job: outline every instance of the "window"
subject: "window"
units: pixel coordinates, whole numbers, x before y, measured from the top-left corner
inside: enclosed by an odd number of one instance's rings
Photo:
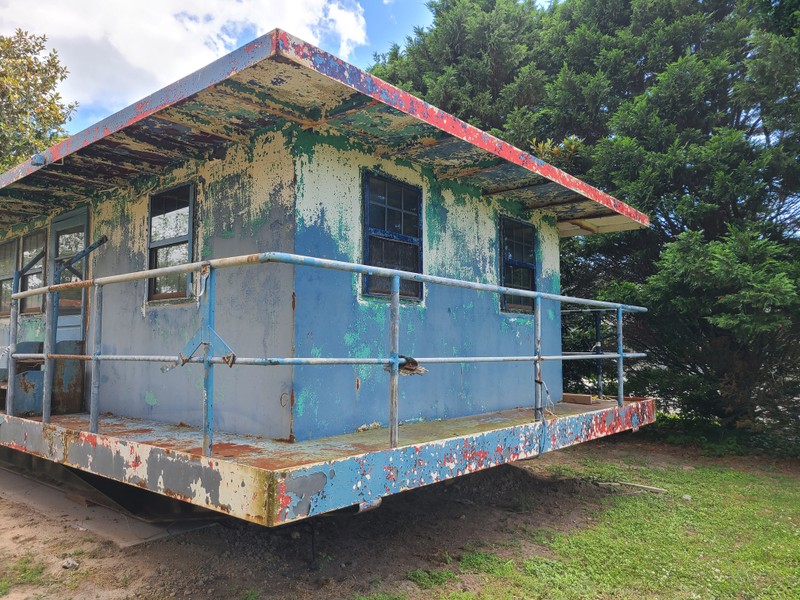
[[[507,218],[501,218],[500,224],[502,285],[508,287],[531,291],[535,291],[535,231],[532,225],[520,222]],[[510,295],[504,295],[502,299],[502,306],[504,310],[519,312],[533,312],[533,298]]]
[[[193,201],[194,190],[192,185],[184,185],[152,196],[150,200],[149,227],[150,242],[149,247],[149,268],[152,269],[186,264],[192,260],[191,242]],[[152,300],[189,297],[190,289],[190,277],[187,273],[161,276],[150,280],[148,297]]]
[[[0,314],[5,315],[9,314],[11,309],[11,297],[13,286],[13,280],[16,269],[16,259],[18,240],[14,240],[0,245]]]
[[[42,229],[31,233],[22,238],[22,253],[21,268],[33,262],[32,266],[20,280],[20,291],[35,289],[43,286],[45,281],[45,274],[44,270],[45,258],[46,230]],[[21,302],[20,312],[42,312],[45,295],[24,298]]]
[[[365,264],[420,273],[422,264],[421,227],[421,193],[419,189],[375,175],[367,174],[364,181],[365,213],[365,243],[364,254]],[[385,296],[391,293],[391,281],[388,277],[366,276],[364,286],[366,294]],[[408,299],[421,299],[422,285],[418,282],[401,280],[400,295]]]
[[[85,278],[84,266],[86,260],[80,261],[68,268],[63,268],[64,264],[85,248],[85,224],[70,225],[68,221],[64,225],[54,224],[52,233],[55,237],[55,246],[51,250],[55,250],[56,273],[61,269],[60,279],[57,283],[65,283],[78,281]],[[82,314],[84,289],[79,289],[60,291],[58,311],[60,316]]]

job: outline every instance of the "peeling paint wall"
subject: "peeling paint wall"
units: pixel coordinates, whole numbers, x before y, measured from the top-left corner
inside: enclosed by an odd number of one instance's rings
[[[518,204],[481,196],[475,188],[436,180],[432,174],[402,160],[385,161],[343,138],[299,132],[295,137],[297,180],[296,253],[361,263],[363,250],[362,181],[364,170],[386,175],[423,189],[423,259],[424,273],[499,284],[498,218],[503,214],[535,224],[537,235],[537,290],[559,293],[559,247],[555,219],[546,213],[525,213]],[[422,302],[402,302],[400,322],[400,354],[413,356],[533,355],[533,317],[525,315],[502,313],[497,295],[437,286],[425,286]],[[298,268],[295,281],[297,304],[295,327],[297,356],[389,356],[389,301],[361,295],[361,278],[343,273]],[[400,417],[403,422],[454,417],[533,404],[533,365],[526,364],[431,365],[426,376],[400,378]],[[379,366],[325,367],[296,367],[294,432],[299,440],[350,432],[363,425],[388,424],[388,376]],[[561,353],[559,304],[544,302],[543,353]],[[561,400],[561,364],[553,362],[544,364],[544,378],[552,401]]]
[[[431,172],[403,159],[387,160],[343,137],[288,126],[282,131],[263,133],[247,145],[230,145],[224,159],[188,162],[159,177],[139,177],[134,187],[108,190],[91,205],[91,239],[107,235],[110,241],[91,256],[92,275],[99,276],[147,269],[148,209],[151,194],[185,182],[196,184],[194,254],[196,260],[264,251],[282,251],[356,262],[363,261],[363,178],[365,171],[389,176],[422,189],[424,273],[490,283],[499,283],[499,218],[506,215],[535,225],[537,290],[559,293],[559,238],[554,216],[547,213],[525,211],[519,204],[498,196],[483,197],[476,188],[453,181],[439,181]],[[388,356],[389,339],[388,300],[361,294],[362,279],[345,273],[280,265],[266,265],[252,268],[221,270],[217,276],[217,331],[239,356]],[[306,439],[351,432],[362,426],[386,425],[388,416],[388,376],[379,366],[215,368],[215,429],[278,438]],[[401,302],[401,354],[418,356],[531,355],[534,351],[532,316],[501,312],[499,298],[492,294],[425,285],[422,302]],[[400,388],[400,419],[405,422],[456,417],[533,404],[533,368],[532,364],[435,364],[424,377],[402,377]],[[202,413],[202,368],[191,364],[162,374],[159,364],[103,362],[101,366],[101,411],[174,423],[200,424]],[[104,354],[177,354],[200,324],[197,300],[148,302],[145,281],[105,288]],[[544,302],[543,353],[561,352],[559,304]],[[545,401],[561,398],[561,364],[550,362],[544,364]],[[22,325],[23,339],[42,339],[42,317],[27,317]]]

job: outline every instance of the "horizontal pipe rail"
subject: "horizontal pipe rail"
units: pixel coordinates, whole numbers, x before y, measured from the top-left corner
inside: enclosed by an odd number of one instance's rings
[[[48,306],[54,305],[61,291],[95,288],[95,305],[92,317],[95,335],[93,354],[54,354],[51,344],[46,344],[42,353],[16,353],[16,322],[12,316],[9,350],[11,375],[17,361],[41,361],[45,366],[45,381],[53,360],[71,360],[91,362],[93,374],[90,407],[91,431],[97,433],[99,414],[99,366],[102,361],[161,363],[164,372],[189,363],[204,365],[203,402],[203,454],[211,457],[213,444],[213,366],[243,366],[376,365],[390,371],[389,408],[390,447],[398,446],[398,376],[406,364],[535,363],[534,403],[537,419],[542,419],[542,362],[584,360],[616,360],[618,368],[618,403],[622,404],[623,359],[646,357],[644,353],[625,353],[622,344],[623,312],[647,312],[644,307],[560,295],[353,263],[278,252],[263,252],[58,284],[18,292],[12,294],[12,307],[16,307],[22,299],[46,294]],[[247,266],[267,263],[328,269],[359,275],[389,277],[392,282],[390,313],[390,357],[238,357],[214,330],[216,269]],[[400,280],[499,294],[506,294],[533,299],[534,356],[466,356],[406,358],[399,354]],[[202,326],[178,355],[118,355],[101,353],[102,295],[103,286],[145,280],[160,276],[199,273],[201,290],[196,299],[200,307]],[[565,313],[615,311],[617,319],[617,352],[582,352],[542,355],[541,336],[543,300],[585,306],[589,308],[561,311]],[[43,423],[49,415],[50,390],[46,384],[43,391]],[[55,324],[54,310],[47,310],[47,331]],[[13,405],[13,389],[6,404]],[[194,356],[202,346],[204,354]]]
[[[559,295],[468,281],[360,264],[278,252],[265,252],[210,260],[123,274],[52,285],[19,292],[12,295],[12,299],[21,299],[53,292],[143,280],[166,275],[198,272],[210,268],[216,269],[242,266],[260,263],[274,263],[330,269],[365,275],[391,277],[397,276],[404,280],[502,294],[508,294],[529,298],[539,298],[571,304],[576,304],[611,309],[621,309],[627,312],[647,312],[645,307]]]
[[[324,365],[391,365],[394,360],[390,358],[310,357],[265,358],[237,357],[231,365],[224,357],[213,357],[208,360],[214,364],[223,364],[231,366],[301,366]],[[527,356],[485,356],[463,357],[427,357],[413,358],[419,364],[448,364],[504,362],[534,362],[538,360],[546,361],[593,360],[603,359],[610,360],[617,360],[620,356],[615,353],[605,353],[601,354],[582,354]],[[102,361],[179,363],[204,363],[204,358],[200,356],[183,359],[179,356],[157,355],[89,355],[59,354],[17,354],[13,356],[18,360],[39,360],[50,359],[88,361],[97,360]],[[623,358],[645,358],[645,353],[623,353]],[[400,358],[398,362],[402,366],[407,362],[405,358]]]

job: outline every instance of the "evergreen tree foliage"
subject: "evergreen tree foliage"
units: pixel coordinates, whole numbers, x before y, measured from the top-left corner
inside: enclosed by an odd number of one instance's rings
[[[433,23],[377,59],[372,72],[487,130],[584,178],[651,216],[650,230],[566,240],[563,245],[563,292],[645,304],[652,312],[629,322],[627,342],[651,354],[631,375],[628,391],[654,395],[685,412],[717,417],[728,424],[756,428],[779,422],[796,425],[800,419],[800,244],[800,1],[791,0],[567,0],[542,8],[527,0],[430,0]],[[582,385],[586,371],[564,369],[572,374],[571,388]]]
[[[8,169],[57,142],[66,133],[63,126],[70,118],[78,104],[65,104],[56,90],[58,84],[66,78],[67,70],[59,61],[56,51],[45,52],[46,38],[17,29],[12,36],[0,36],[0,172]]]

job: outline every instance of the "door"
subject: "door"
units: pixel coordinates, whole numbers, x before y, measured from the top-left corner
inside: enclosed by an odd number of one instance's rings
[[[50,278],[54,282],[60,271],[60,284],[86,278],[87,271],[87,259],[85,258],[67,267],[67,262],[86,247],[88,224],[88,208],[82,208],[60,216],[52,222],[49,248],[51,260]],[[56,342],[69,340],[74,341],[85,341],[85,331],[86,289],[78,289],[59,292]]]

